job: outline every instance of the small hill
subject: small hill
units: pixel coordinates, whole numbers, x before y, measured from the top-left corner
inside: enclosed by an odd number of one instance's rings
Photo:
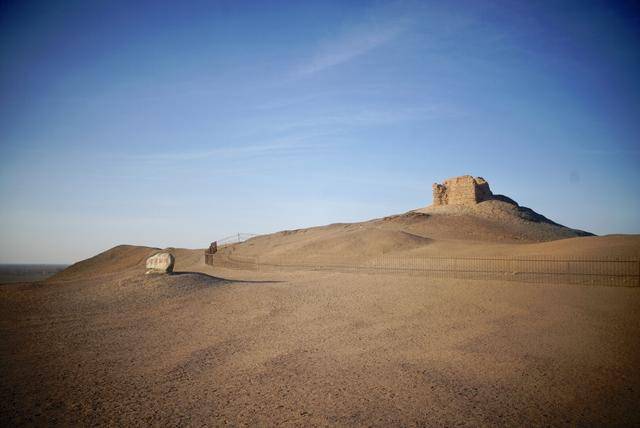
[[[591,233],[566,227],[556,223],[528,208],[520,206],[509,198],[491,195],[488,199],[472,204],[430,206],[405,213],[357,223],[341,223],[303,229],[285,231],[253,238],[243,243],[234,245],[225,251],[239,257],[259,257],[262,261],[275,263],[360,261],[385,254],[401,254],[405,253],[451,256],[469,253],[480,255],[490,248],[499,248],[501,244],[530,244],[590,236]]]
[[[472,205],[457,205],[431,206],[413,211],[429,216],[431,223],[432,234],[439,236],[445,239],[470,239],[491,242],[542,242],[584,236],[594,236],[591,233],[563,226],[528,208],[520,206],[511,199],[500,196],[496,196],[491,199]]]
[[[49,281],[61,281],[72,280],[81,278],[83,279],[103,276],[111,274],[116,274],[121,275],[136,269],[136,268],[143,269],[147,258],[161,249],[141,246],[125,245],[119,245],[90,258],[76,263],[70,266],[61,272],[49,278]]]
[[[74,264],[48,279],[48,281],[70,281],[84,279],[112,277],[122,278],[143,273],[145,269],[146,259],[157,252],[167,251],[173,254],[176,258],[175,270],[184,272],[201,270],[205,266],[202,258],[203,250],[176,248],[170,248],[162,249],[153,247],[126,245],[119,245],[90,258]]]
[[[259,256],[266,262],[280,262],[286,259],[291,263],[298,262],[310,262],[315,261],[329,263],[343,261],[346,257],[354,261],[358,261],[384,254],[401,252],[423,247],[432,243],[431,239],[397,228],[386,228],[378,227],[369,222],[364,223],[340,224],[305,229],[284,231],[273,234],[255,237],[244,243],[234,245],[231,250],[249,256]]]

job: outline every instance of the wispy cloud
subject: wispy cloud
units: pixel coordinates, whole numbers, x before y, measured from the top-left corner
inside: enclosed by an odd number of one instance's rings
[[[189,151],[155,152],[144,154],[127,156],[126,160],[141,161],[192,161],[223,158],[225,159],[236,158],[243,158],[269,156],[278,156],[305,153],[311,150],[320,148],[318,144],[311,144],[303,141],[295,140],[276,141],[264,144],[242,145],[235,146],[217,147],[205,150]]]
[[[297,68],[295,75],[299,77],[307,76],[350,61],[355,58],[375,49],[393,40],[406,30],[409,24],[408,19],[399,19],[381,24],[369,24],[361,25],[347,32],[340,37],[324,42],[316,52],[304,63]]]
[[[465,116],[464,112],[449,105],[435,103],[429,106],[413,107],[381,108],[360,108],[338,109],[330,111],[319,111],[309,114],[304,117],[299,117],[294,120],[284,121],[274,124],[271,130],[275,132],[307,133],[315,130],[334,136],[356,128],[384,126],[416,121],[426,121]]]

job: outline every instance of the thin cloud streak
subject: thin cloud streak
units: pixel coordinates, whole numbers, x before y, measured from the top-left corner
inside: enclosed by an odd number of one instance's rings
[[[321,148],[322,146],[315,144],[302,143],[299,141],[279,141],[268,144],[224,147],[213,148],[209,150],[180,152],[162,152],[139,155],[126,156],[126,160],[139,161],[193,161],[210,159],[215,158],[235,158],[254,157],[276,155],[280,156],[288,154],[295,154]]]
[[[440,104],[434,104],[430,106],[410,108],[386,109],[373,109],[369,108],[355,109],[327,112],[318,112],[310,115],[306,118],[285,122],[274,126],[271,131],[286,132],[296,131],[301,133],[305,130],[309,131],[317,128],[326,131],[331,130],[334,136],[342,134],[350,129],[365,128],[376,126],[386,126],[415,121],[429,121],[443,119],[463,117],[467,113],[451,106]]]
[[[297,69],[295,75],[299,77],[305,77],[327,69],[350,61],[355,58],[381,46],[395,39],[408,28],[409,20],[400,20],[383,26],[375,25],[369,25],[352,31],[340,38],[327,43],[314,54],[309,61],[304,64]]]

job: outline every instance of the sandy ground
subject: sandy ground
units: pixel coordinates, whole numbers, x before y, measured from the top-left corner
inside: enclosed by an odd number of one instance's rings
[[[640,255],[640,236],[579,237],[585,233],[562,227],[512,205],[493,202],[469,209],[414,212],[358,223],[332,225],[261,236],[219,251],[215,268],[204,265],[202,250],[169,249],[176,257],[176,275],[144,275],[144,261],[159,249],[123,245],[71,266],[45,282],[0,285],[0,421],[4,425],[139,425],[458,426],[640,425],[640,314],[640,287],[631,288],[431,278],[391,274],[267,270],[247,271],[224,268],[223,262],[233,257],[257,257],[268,263],[364,263],[385,254],[399,257],[534,256],[595,258],[614,257],[637,259]]]
[[[640,289],[427,279],[409,276],[300,272],[253,272],[207,267],[196,261],[196,253],[183,253],[175,269],[186,272],[170,276],[145,276],[137,263],[151,250],[131,250],[125,263],[89,278],[78,275],[38,284],[16,284],[0,286],[0,418],[5,425],[245,425],[425,425],[429,426],[632,425],[640,424],[640,346]]]

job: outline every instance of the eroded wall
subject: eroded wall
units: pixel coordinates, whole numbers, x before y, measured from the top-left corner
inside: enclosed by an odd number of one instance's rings
[[[447,179],[442,184],[436,183],[433,184],[433,205],[437,206],[444,205],[472,205],[483,201],[489,199],[492,195],[488,182],[481,177],[473,177],[468,175]]]

